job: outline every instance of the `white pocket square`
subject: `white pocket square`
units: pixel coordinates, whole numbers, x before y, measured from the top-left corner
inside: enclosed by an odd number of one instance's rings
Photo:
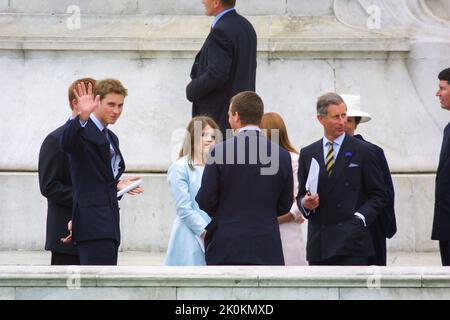
[[[355,163],[350,163],[348,167],[350,168],[355,167],[359,167],[359,165]]]

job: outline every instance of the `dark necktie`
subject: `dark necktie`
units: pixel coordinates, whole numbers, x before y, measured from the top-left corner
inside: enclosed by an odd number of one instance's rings
[[[329,177],[331,175],[334,164],[334,156],[333,141],[332,143],[331,141],[327,143],[329,147],[327,152],[325,164],[326,164],[326,170]]]
[[[108,132],[108,130],[106,127],[102,130],[106,138],[109,143],[110,147],[110,157],[111,159],[114,158],[114,157],[116,153],[111,140]]]

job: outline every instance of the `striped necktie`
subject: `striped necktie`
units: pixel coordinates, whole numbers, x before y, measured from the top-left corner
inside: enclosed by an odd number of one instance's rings
[[[333,141],[332,143],[331,141],[327,143],[329,147],[327,152],[325,164],[326,164],[326,170],[329,177],[331,175],[335,160],[334,161],[334,156]]]

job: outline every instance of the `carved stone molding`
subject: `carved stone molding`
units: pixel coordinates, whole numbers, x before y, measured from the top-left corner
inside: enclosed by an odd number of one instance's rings
[[[333,4],[334,13],[340,22],[350,27],[357,29],[364,29],[371,32],[400,37],[405,37],[416,39],[430,38],[449,41],[450,21],[449,19],[450,5],[448,1],[428,0],[335,0]]]

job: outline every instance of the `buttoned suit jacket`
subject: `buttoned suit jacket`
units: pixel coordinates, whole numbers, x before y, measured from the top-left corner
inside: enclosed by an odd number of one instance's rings
[[[65,126],[61,140],[62,149],[69,155],[71,173],[74,189],[72,214],[73,228],[73,238],[75,242],[81,241],[105,239],[113,239],[120,245],[120,225],[119,208],[117,196],[117,183],[125,168],[125,164],[119,148],[119,141],[116,135],[108,129],[109,135],[116,150],[121,158],[118,175],[114,178],[111,166],[110,149],[110,144],[104,133],[100,131],[93,121],[89,119],[85,127],[82,127],[78,117],[67,122]]]
[[[369,227],[377,217],[387,202],[387,195],[381,169],[377,163],[374,148],[367,143],[346,135],[341,146],[330,176],[328,176],[325,168],[323,146],[322,139],[302,149],[300,153],[298,174],[299,190],[296,201],[308,220],[307,261],[318,262],[338,256],[356,256],[361,257],[374,255],[374,251],[369,229],[365,227],[361,219],[357,218],[354,214],[359,211],[364,217]],[[306,193],[305,185],[312,158],[318,161],[320,168],[318,187],[319,201],[319,207],[313,212],[305,211],[300,202]]]

